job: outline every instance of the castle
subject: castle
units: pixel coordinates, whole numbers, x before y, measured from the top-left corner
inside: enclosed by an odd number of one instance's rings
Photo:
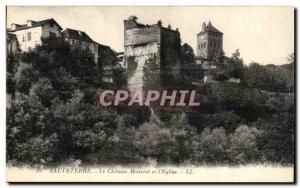
[[[180,78],[180,61],[179,56],[181,44],[179,29],[172,30],[170,26],[167,28],[163,27],[160,21],[152,25],[146,25],[138,23],[136,17],[131,17],[124,21],[124,63],[129,73],[128,82],[128,88],[133,90],[147,86],[158,86],[163,85],[165,80],[168,80],[168,84],[172,84],[169,82],[175,81]]]
[[[137,22],[137,17],[132,16],[124,21],[124,53],[120,55],[122,60],[121,67],[126,70],[128,87],[131,90],[139,89],[146,86],[151,87],[169,86],[181,80],[181,61],[180,57],[181,43],[180,33],[177,29],[173,30],[170,25],[164,28],[160,20],[156,24],[150,25],[145,25]],[[61,37],[72,46],[90,50],[94,56],[94,60],[96,64],[106,62],[108,57],[110,58],[117,55],[108,47],[100,44],[96,42],[84,32],[68,28],[64,30],[54,19],[47,19],[38,21],[27,20],[26,24],[21,25],[13,23],[8,30],[7,47],[8,53],[10,54],[16,51],[18,45],[21,51],[29,51],[42,43],[42,38],[53,37]],[[218,53],[223,50],[223,33],[214,27],[210,21],[207,26],[205,22],[202,25],[202,29],[197,35],[197,45],[195,62],[206,70],[214,67],[209,65],[213,58]],[[112,72],[113,67],[106,64],[102,64],[103,77],[102,78],[104,82],[113,83]]]

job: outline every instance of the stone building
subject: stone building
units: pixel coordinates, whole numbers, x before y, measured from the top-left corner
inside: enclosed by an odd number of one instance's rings
[[[47,38],[52,36],[56,37],[60,37],[62,28],[61,27],[54,19],[45,19],[47,20],[37,21],[27,20],[27,23],[22,25],[16,24],[15,23],[11,24],[11,28],[8,29],[8,33],[15,34],[19,43],[19,46],[22,51],[29,51],[31,50],[42,43],[42,38]]]
[[[98,60],[98,43],[92,40],[85,32],[77,30],[70,29],[68,28],[63,31],[62,27],[53,19],[45,19],[47,20],[37,21],[27,20],[27,23],[22,25],[13,23],[8,30],[8,34],[14,34],[18,40],[20,50],[26,52],[34,49],[37,45],[41,45],[42,41],[42,38],[55,37],[64,37],[67,42],[72,46],[77,46],[83,49],[88,49],[93,53],[95,62],[99,61]]]
[[[167,28],[163,27],[159,20],[157,24],[149,25],[141,24],[137,22],[137,18],[132,17],[127,20],[124,20],[124,67],[127,67],[128,77],[128,88],[132,90],[139,89],[146,85],[151,86],[159,86],[164,85],[164,80],[168,79],[168,84],[171,84],[171,80],[173,81],[179,79],[180,73],[180,63],[179,59],[180,43],[180,34],[177,29],[173,31],[170,26]]]
[[[219,52],[223,50],[223,33],[221,32],[212,25],[210,21],[206,26],[205,21],[202,25],[202,30],[197,35],[197,58],[199,59],[210,60]]]
[[[68,28],[64,30],[62,28],[54,19],[45,19],[47,20],[37,21],[28,20],[26,24],[21,25],[13,23],[7,31],[7,53],[12,54],[20,50],[25,52],[34,49],[38,45],[42,45],[42,38],[55,37],[61,37],[73,47],[78,47],[82,49],[87,49],[93,54],[95,63],[98,67],[99,71],[103,77],[102,80],[104,82],[113,83],[112,71],[115,66],[119,61],[116,53],[108,46],[103,45],[96,42],[86,33],[82,31]]]
[[[92,53],[94,57],[94,60],[97,64],[98,60],[98,43],[92,40],[85,32],[68,28],[62,32],[62,35],[67,42],[72,46],[74,46],[78,47],[82,49],[89,49],[91,53]]]
[[[117,53],[112,50],[109,46],[101,45],[103,44],[98,44],[98,56],[99,54],[98,63],[99,64],[102,74],[102,82],[110,84],[113,84],[114,82],[113,70],[115,69],[118,64],[119,58],[118,60]]]

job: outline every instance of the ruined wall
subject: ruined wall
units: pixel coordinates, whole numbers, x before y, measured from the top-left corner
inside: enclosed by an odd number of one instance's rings
[[[166,28],[162,28],[161,47],[161,67],[163,80],[167,86],[171,84],[171,83],[175,83],[179,80],[181,79],[180,68],[180,59],[181,43],[180,34],[178,31],[174,31]]]
[[[161,87],[166,77],[167,83],[170,85],[172,80],[173,81],[180,78],[180,61],[179,55],[181,46],[180,41],[180,35],[178,31],[171,30],[171,29],[162,27],[158,24],[149,26],[147,25],[139,24],[135,21],[131,20],[124,20],[124,63],[127,65],[128,85],[129,90],[135,90],[144,87]]]
[[[160,64],[159,59],[160,47],[159,43],[153,42],[155,43],[149,43],[144,45],[136,46],[129,46],[125,47],[124,55],[125,54],[126,54],[125,59],[125,63],[127,64],[128,70],[127,69],[128,75],[128,86],[129,90],[135,90],[141,88],[147,84],[147,80],[148,80],[145,76],[145,71],[149,72],[158,76],[159,77],[160,66],[158,65]],[[148,69],[149,65],[149,63],[154,64],[154,68],[152,68]],[[154,77],[153,80],[155,80]],[[159,80],[156,81],[159,82]]]
[[[124,46],[138,45],[155,42],[160,42],[160,27],[156,26],[150,26],[152,27],[137,28],[126,30],[124,32]]]

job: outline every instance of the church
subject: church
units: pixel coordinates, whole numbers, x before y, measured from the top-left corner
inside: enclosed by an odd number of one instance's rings
[[[223,33],[221,32],[213,26],[211,22],[209,21],[210,22],[206,25],[205,21],[202,25],[202,29],[197,35],[197,54],[196,58],[197,60],[197,64],[203,64],[203,63],[211,61],[217,54],[218,53],[223,51]]]

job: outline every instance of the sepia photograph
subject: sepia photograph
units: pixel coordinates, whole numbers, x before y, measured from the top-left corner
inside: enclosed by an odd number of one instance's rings
[[[6,6],[6,182],[78,182],[111,183],[289,183],[295,183],[296,125],[295,80],[295,31],[296,9],[291,6]]]

